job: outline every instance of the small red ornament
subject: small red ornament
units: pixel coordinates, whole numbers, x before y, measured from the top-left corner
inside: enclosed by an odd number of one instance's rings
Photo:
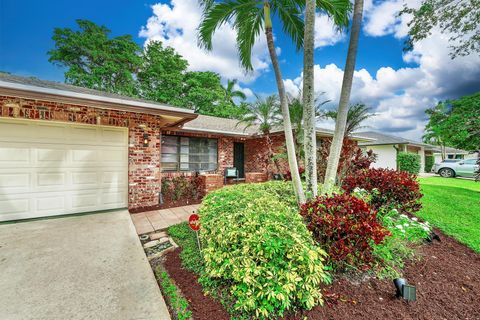
[[[200,222],[199,217],[198,215],[194,213],[195,214],[190,215],[189,220],[189,224],[190,228],[194,231],[198,231],[200,228]]]

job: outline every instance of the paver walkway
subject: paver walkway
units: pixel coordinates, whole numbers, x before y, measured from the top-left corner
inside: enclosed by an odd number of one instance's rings
[[[197,212],[200,205],[192,205],[186,206],[167,209],[157,210],[135,214],[131,214],[131,218],[135,226],[138,235],[139,235],[165,229],[172,225],[180,223],[188,220],[188,218],[193,212]]]
[[[130,218],[128,210],[119,211],[6,224],[0,224],[0,319],[11,320],[61,320],[70,319],[115,320],[126,319],[159,320],[170,320],[169,313]]]

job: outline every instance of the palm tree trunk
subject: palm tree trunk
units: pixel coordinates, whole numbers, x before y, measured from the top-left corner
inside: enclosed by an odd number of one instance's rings
[[[298,169],[298,165],[295,152],[294,142],[287,98],[278,60],[274,44],[272,28],[272,23],[270,13],[270,6],[268,1],[264,1],[264,15],[265,31],[269,53],[274,71],[280,100],[281,109],[283,117],[284,128],[287,152],[289,167],[291,172],[295,195],[299,205],[305,203],[305,198]]]
[[[363,11],[363,0],[355,0],[353,18],[348,51],[341,92],[336,121],[335,130],[332,143],[330,150],[324,184],[322,191],[325,192],[329,192],[335,183],[336,174],[338,169],[339,160],[343,142],[344,132],[345,132],[349,100],[352,86],[353,76],[355,68],[356,58]]]
[[[316,146],[315,118],[314,101],[314,29],[316,4],[315,0],[306,0],[305,20],[304,41],[304,62],[303,79],[304,131],[304,144],[305,162],[306,184],[306,194],[307,198],[316,197],[318,189],[317,184]]]

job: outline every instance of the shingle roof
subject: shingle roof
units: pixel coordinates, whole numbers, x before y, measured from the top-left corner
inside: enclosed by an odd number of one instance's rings
[[[259,129],[256,125],[246,128],[245,124],[239,124],[239,121],[235,119],[229,119],[211,116],[203,115],[198,115],[198,117],[188,122],[183,126],[182,130],[187,131],[196,131],[218,133],[224,134],[239,135],[249,136],[258,133]]]
[[[379,133],[377,132],[370,131],[368,132],[360,132],[357,134],[370,138],[375,139],[374,141],[364,142],[359,143],[359,145],[367,146],[374,145],[379,145],[400,144],[408,144],[417,146],[421,146],[431,150],[432,150],[438,147],[436,146],[404,138],[396,136]]]
[[[188,109],[175,107],[160,103],[142,99],[91,89],[81,87],[58,82],[43,80],[32,77],[23,77],[0,72],[0,87],[5,87],[6,89],[9,85],[17,85],[17,88],[23,88],[26,90],[36,90],[40,92],[39,89],[45,89],[42,91],[53,94],[62,95],[62,93],[67,94],[73,93],[78,95],[79,98],[93,96],[99,99],[113,99],[116,101],[122,102],[125,104],[129,103],[133,105],[140,104],[147,106],[152,109],[166,110],[187,113],[193,113],[193,111]]]

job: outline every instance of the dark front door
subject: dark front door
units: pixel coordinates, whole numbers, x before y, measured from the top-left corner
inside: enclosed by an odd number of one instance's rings
[[[235,142],[234,145],[234,167],[238,169],[239,174],[239,178],[243,178],[245,177],[244,162],[244,143],[239,143]]]

